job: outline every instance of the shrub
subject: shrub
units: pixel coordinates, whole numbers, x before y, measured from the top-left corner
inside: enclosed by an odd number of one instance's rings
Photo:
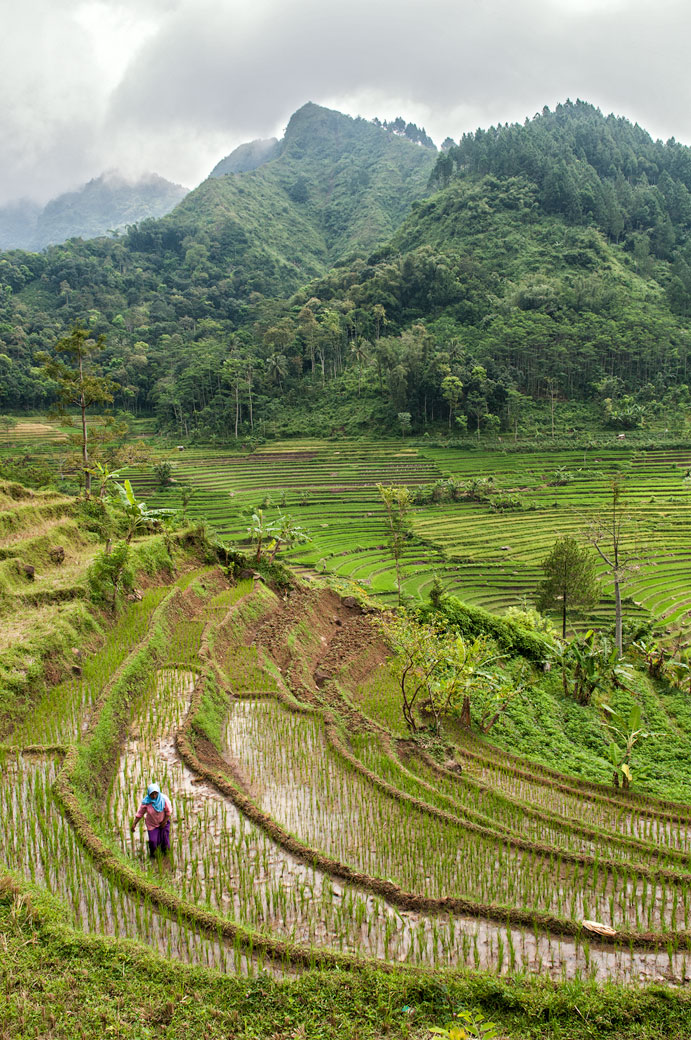
[[[103,550],[97,554],[87,573],[87,582],[92,601],[98,604],[107,604],[116,610],[121,593],[132,590],[134,581],[134,575],[130,559],[130,547],[124,540],[115,544],[110,554]]]
[[[526,627],[513,618],[502,618],[487,611],[482,608],[468,605],[453,595],[445,594],[438,598],[437,608],[431,605],[421,611],[422,620],[433,620],[454,630],[464,637],[472,639],[480,635],[489,635],[495,640],[500,648],[512,655],[519,655],[537,663],[544,663],[551,655],[553,647],[551,640],[540,634]]]

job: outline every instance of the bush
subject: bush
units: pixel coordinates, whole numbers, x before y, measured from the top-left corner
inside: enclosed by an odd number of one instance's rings
[[[432,604],[420,612],[421,620],[432,621],[452,629],[465,638],[473,639],[480,635],[490,635],[502,650],[512,655],[520,655],[531,661],[542,664],[551,656],[553,646],[551,640],[526,627],[513,618],[502,618],[483,609],[465,604],[454,595],[445,594],[438,598],[436,609]]]
[[[107,604],[113,608],[117,609],[118,601],[123,592],[130,591],[133,587],[134,575],[130,559],[130,547],[126,542],[121,541],[115,544],[110,554],[103,550],[97,554],[87,573],[87,582],[92,602],[99,604]]]
[[[170,462],[166,461],[162,461],[154,465],[153,472],[159,488],[169,487],[173,483],[172,474],[172,467]]]

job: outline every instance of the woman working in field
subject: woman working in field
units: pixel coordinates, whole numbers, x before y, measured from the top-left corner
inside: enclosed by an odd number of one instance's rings
[[[148,834],[149,854],[153,858],[159,850],[164,855],[168,854],[170,847],[170,823],[172,815],[172,805],[169,799],[161,793],[158,783],[151,783],[147,789],[147,794],[143,799],[131,825],[131,831],[134,832],[140,819],[144,818]]]

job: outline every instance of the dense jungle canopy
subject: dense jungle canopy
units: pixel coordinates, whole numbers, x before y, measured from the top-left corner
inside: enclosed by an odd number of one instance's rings
[[[424,131],[401,120],[388,124],[356,120],[308,103],[292,117],[281,142],[262,142],[223,163],[168,216],[130,226],[125,234],[90,241],[72,240],[39,253],[0,253],[0,411],[49,407],[56,390],[35,360],[78,322],[107,339],[98,372],[119,384],[114,405],[126,411],[156,415],[161,426],[186,435],[225,437],[367,429],[398,430],[401,416],[416,432],[442,422],[458,431],[513,429],[532,398],[597,403],[608,426],[631,429],[655,414],[671,414],[687,400],[691,274],[691,150],[673,141],[655,141],[640,127],[579,101],[544,110],[526,123],[482,129],[436,151]]]

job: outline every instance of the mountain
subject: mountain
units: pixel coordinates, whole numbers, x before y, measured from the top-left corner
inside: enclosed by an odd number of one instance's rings
[[[691,398],[687,385],[691,318],[691,150],[674,141],[654,142],[642,128],[580,102],[568,102],[523,124],[478,131],[439,153],[427,147],[424,132],[402,122],[383,126],[307,104],[292,116],[281,142],[237,150],[228,159],[227,170],[258,162],[254,168],[209,177],[162,220],[144,220],[120,237],[54,246],[41,255],[11,253],[0,258],[0,410],[50,399],[51,389],[33,366],[33,355],[79,319],[107,337],[103,368],[125,388],[116,403],[155,412],[163,425],[224,439],[237,426],[239,437],[256,428],[285,434],[394,427],[399,413],[409,413],[415,431],[444,419],[480,429],[512,425],[517,410],[548,393],[562,401],[599,403],[609,424],[626,429],[681,410]]]
[[[279,155],[281,151],[279,141],[275,138],[259,139],[241,145],[217,164],[211,172],[210,177],[221,177],[229,174],[244,173],[255,169]]]
[[[76,191],[65,193],[52,200],[42,209],[31,202],[12,203],[0,208],[0,248],[36,250],[74,238],[92,239],[147,218],[158,218],[169,212],[187,193],[187,189],[172,183],[154,173],[131,182],[117,173],[109,173],[92,180]]]
[[[41,205],[25,199],[10,202],[0,208],[0,249],[31,249],[38,219],[42,209]]]
[[[260,149],[256,142],[234,152],[162,222],[131,232],[127,244],[133,251],[147,253],[175,252],[183,240],[195,239],[202,248],[194,253],[195,269],[205,272],[208,283],[229,279],[232,296],[245,298],[253,291],[272,296],[287,294],[354,252],[363,255],[390,236],[401,223],[413,202],[425,196],[437,153],[380,126],[308,103],[291,117],[281,142]],[[219,176],[219,170],[248,164],[251,155],[257,165],[252,169]]]

